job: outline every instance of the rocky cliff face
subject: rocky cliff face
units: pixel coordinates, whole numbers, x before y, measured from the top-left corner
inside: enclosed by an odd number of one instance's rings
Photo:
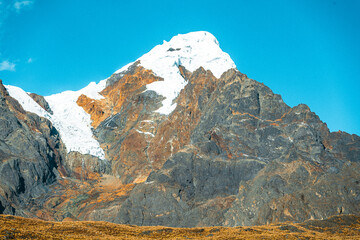
[[[0,211],[21,215],[23,211],[41,218],[51,220],[75,219],[80,220],[103,220],[120,223],[143,225],[160,225],[184,227],[223,225],[230,226],[262,224],[285,221],[303,221],[309,219],[323,219],[335,214],[360,214],[360,196],[360,137],[342,132],[331,133],[324,122],[303,103],[292,108],[284,103],[280,95],[274,94],[269,88],[239,72],[226,53],[219,53],[218,42],[208,33],[198,33],[175,37],[169,42],[158,46],[135,62],[114,73],[106,82],[90,85],[80,91],[44,98],[32,96],[47,113],[43,115],[59,126],[60,136],[66,140],[68,155],[62,145],[57,132],[48,120],[24,111],[18,103],[4,92],[2,108],[4,119],[14,119],[9,122],[4,120],[0,128],[5,129],[0,152],[2,163],[21,156],[20,167],[14,163],[9,168],[20,177],[11,184],[9,174],[0,174],[0,183],[2,187]],[[72,125],[73,131],[67,133],[61,114],[69,112],[82,117],[83,123]],[[33,168],[29,163],[42,165],[35,171],[39,176],[25,176],[34,179],[46,179],[41,182],[32,180],[32,186],[21,187],[26,169]],[[26,143],[10,140],[14,132],[26,134]],[[28,206],[16,204],[20,197],[33,200]],[[33,150],[22,154],[24,144],[35,146]],[[60,109],[56,105],[62,98],[69,102]],[[68,136],[79,139],[75,147]],[[9,197],[9,193],[17,194],[15,198]],[[69,178],[58,178],[68,173]],[[18,207],[11,210],[13,203]],[[87,141],[91,146],[83,145]]]
[[[64,165],[65,154],[63,145],[56,130],[49,121],[34,114],[26,112],[18,102],[10,96],[0,80],[0,180],[0,213],[9,214],[14,214],[24,216],[33,216],[33,213],[29,212],[27,206],[32,203],[32,199],[40,196],[48,190],[48,185],[55,182],[59,177],[67,175],[67,171]]]
[[[161,149],[159,157],[152,160],[153,170],[145,182],[137,185],[121,207],[116,222],[143,225],[164,225],[188,227],[210,225],[224,225],[228,226],[262,224],[281,221],[301,221],[312,218],[323,218],[340,213],[354,213],[359,211],[360,189],[358,184],[360,140],[359,136],[342,133],[330,133],[326,125],[304,104],[291,108],[284,103],[279,95],[273,94],[269,88],[260,83],[250,79],[236,70],[229,70],[218,80],[209,72],[201,68],[191,74],[187,71],[188,83],[177,99],[177,106],[173,113],[160,124],[147,151],[151,153]]]

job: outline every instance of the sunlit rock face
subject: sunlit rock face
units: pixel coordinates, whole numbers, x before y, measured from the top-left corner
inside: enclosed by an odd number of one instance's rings
[[[155,47],[148,53],[117,71],[106,80],[91,84],[78,91],[70,91],[46,97],[30,96],[17,88],[9,86],[9,92],[17,108],[23,107],[22,114],[14,114],[14,121],[24,121],[24,116],[36,116],[34,121],[25,121],[28,126],[35,126],[42,121],[58,130],[58,145],[49,148],[60,153],[52,170],[58,178],[51,178],[52,185],[40,196],[35,197],[30,206],[14,205],[19,209],[43,219],[103,220],[120,223],[143,225],[162,225],[180,227],[211,226],[216,225],[232,226],[262,224],[286,221],[303,221],[309,219],[322,219],[337,214],[360,214],[360,171],[360,137],[342,132],[331,133],[324,122],[303,103],[292,108],[285,104],[280,95],[274,93],[264,84],[251,79],[237,70],[229,55],[223,52],[214,36],[207,32],[196,32],[173,37],[170,41]],[[9,209],[12,200],[1,200],[0,209]]]

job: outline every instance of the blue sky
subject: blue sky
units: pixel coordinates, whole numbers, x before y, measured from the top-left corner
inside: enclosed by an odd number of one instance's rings
[[[90,82],[102,80],[124,65],[135,60],[156,45],[180,33],[202,30],[208,31],[215,35],[220,43],[221,48],[231,56],[240,71],[249,77],[264,83],[281,96],[290,107],[304,102],[327,123],[331,131],[341,130],[360,135],[360,1],[339,0],[247,1],[211,1],[172,1],[140,0],[136,1],[96,0],[0,0],[0,78],[4,83],[21,87],[25,90],[43,95],[48,95],[66,90],[77,90],[85,86]]]

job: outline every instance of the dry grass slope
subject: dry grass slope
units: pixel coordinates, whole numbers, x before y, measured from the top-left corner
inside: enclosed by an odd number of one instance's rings
[[[71,222],[52,222],[5,215],[0,215],[0,239],[360,239],[360,217],[352,215],[345,215],[335,216],[325,220],[317,220],[307,221],[303,223],[290,223],[274,224],[262,226],[246,227],[235,227],[231,228],[219,227],[189,228],[173,228],[157,226],[155,227],[142,227],[130,225],[122,225],[105,222],[89,222],[85,221]]]

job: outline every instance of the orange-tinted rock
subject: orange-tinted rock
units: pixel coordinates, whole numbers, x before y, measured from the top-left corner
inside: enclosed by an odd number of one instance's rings
[[[218,80],[214,77],[210,71],[205,71],[202,67],[193,73],[188,72],[185,68],[181,67],[180,68],[182,75],[188,79],[188,84],[180,93],[176,101],[177,106],[173,113],[160,125],[154,138],[151,142],[148,151],[150,159],[153,163],[154,169],[160,169],[167,159],[185,145],[189,143],[191,134],[193,130],[199,121],[202,115],[200,104],[204,104],[209,101],[208,96],[215,90]],[[198,101],[199,97],[202,97],[202,102]]]
[[[84,95],[82,95],[78,98],[77,103],[79,106],[83,107],[85,111],[91,115],[92,125],[95,128],[103,121],[110,116],[114,115],[119,112],[124,103],[128,98],[141,92],[145,90],[144,86],[153,82],[161,80],[160,78],[153,75],[152,71],[147,70],[140,66],[138,66],[134,73],[125,75],[118,81],[111,85],[107,87],[100,93],[105,98],[100,100],[94,100]]]
[[[151,111],[144,111],[150,103],[146,102],[142,94],[145,90],[145,86],[155,81],[161,81],[162,79],[156,76],[149,70],[147,70],[140,66],[135,66],[133,70],[114,82],[100,93],[105,98],[100,100],[93,100],[84,95],[80,96],[77,101],[78,105],[84,108],[85,111],[91,115],[92,124],[96,129],[106,119],[121,112],[121,116],[124,118],[123,127],[111,130],[114,135],[110,140],[101,141],[107,159],[111,160],[112,164],[112,171],[114,175],[119,177],[120,181],[127,183],[144,181],[153,169],[146,153],[150,140],[157,130],[159,114],[152,114]],[[156,106],[152,106],[153,110],[156,110]]]
[[[80,95],[77,101],[77,104],[82,107],[91,116],[92,124],[94,127],[98,126],[102,120],[104,120],[107,116],[108,115],[104,113],[109,111],[109,107],[106,103],[106,100],[94,100],[82,94],[83,95]]]

